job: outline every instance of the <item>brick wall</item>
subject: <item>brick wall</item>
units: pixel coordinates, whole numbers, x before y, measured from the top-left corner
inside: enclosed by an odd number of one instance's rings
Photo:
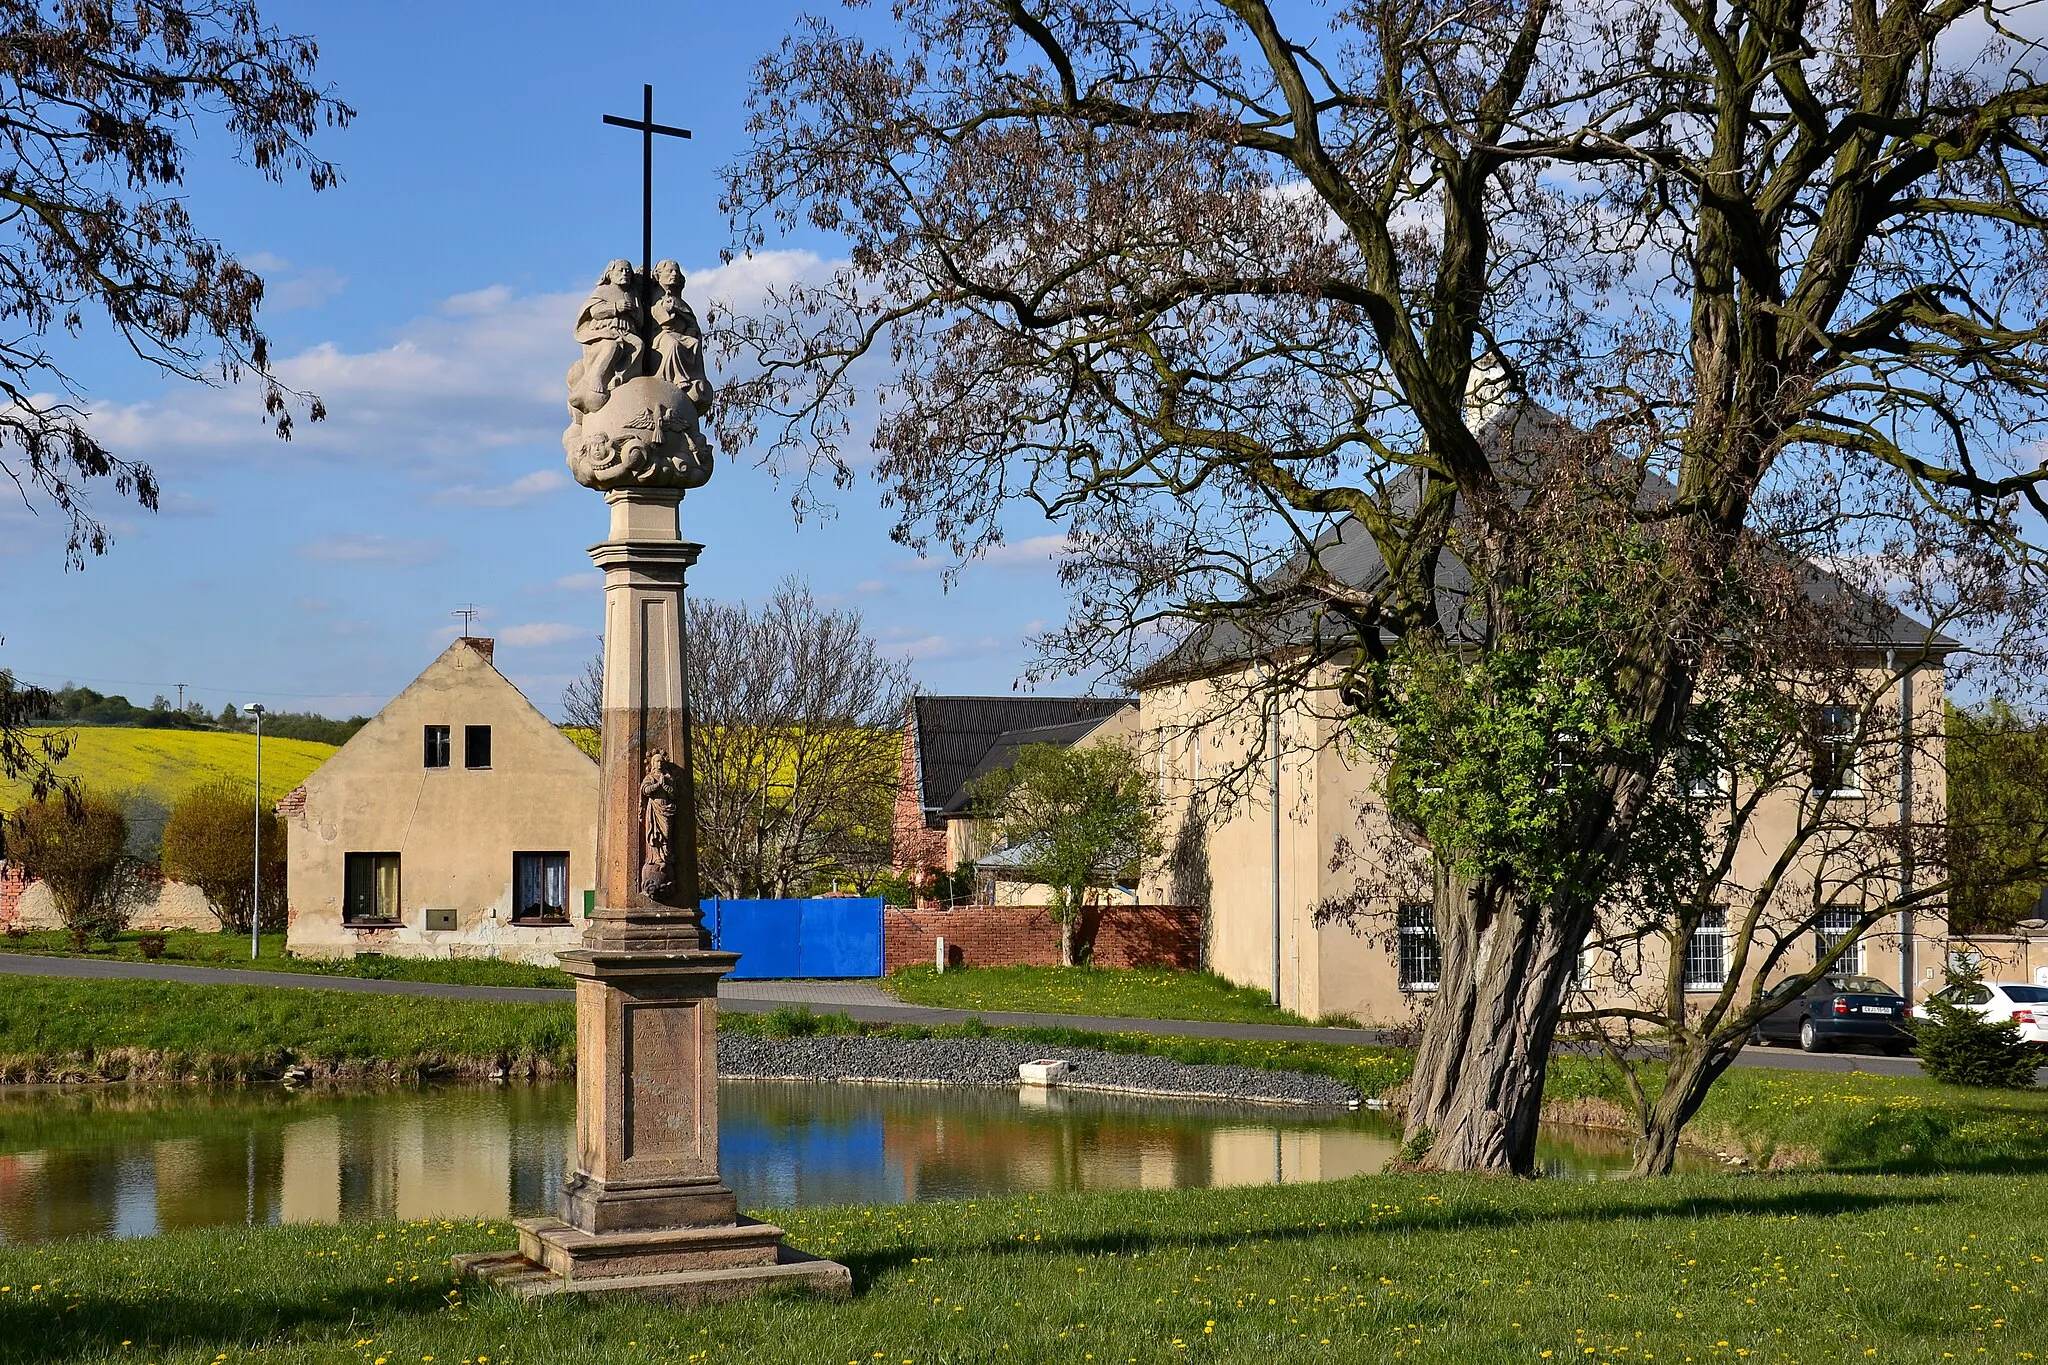
[[[1059,958],[1059,930],[1043,907],[973,906],[951,910],[886,908],[884,915],[885,970],[935,961],[935,938],[946,938],[950,966],[1057,965]],[[1202,933],[1200,909],[1193,907],[1122,905],[1090,908],[1076,931],[1081,938],[1094,931],[1093,963],[1106,967],[1169,967],[1192,970],[1199,966]]]
[[[14,864],[0,863],[0,928],[13,923],[19,918],[19,904],[22,894],[29,883],[29,878]]]
[[[919,880],[924,875],[945,869],[947,848],[945,828],[929,828],[918,792],[916,740],[914,722],[906,718],[892,833],[892,861],[895,872]]]

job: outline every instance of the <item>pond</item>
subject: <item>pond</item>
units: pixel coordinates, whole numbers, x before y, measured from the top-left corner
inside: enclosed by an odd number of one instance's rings
[[[210,1225],[367,1219],[494,1218],[551,1211],[573,1153],[574,1087],[563,1083],[340,1092],[172,1087],[28,1087],[0,1090],[0,1244],[89,1235],[135,1236]],[[745,1207],[894,1202],[1019,1192],[1247,1185],[1334,1179],[1378,1171],[1399,1145],[1398,1125],[1377,1114],[1161,1101],[1109,1094],[729,1080],[720,1083],[722,1173]],[[1540,1153],[1547,1174],[1597,1178],[1626,1170],[1626,1145],[1600,1134],[1547,1133]]]

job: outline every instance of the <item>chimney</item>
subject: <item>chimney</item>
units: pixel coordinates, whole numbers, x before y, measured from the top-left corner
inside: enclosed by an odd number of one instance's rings
[[[489,637],[464,636],[461,642],[469,647],[487,663],[494,667],[494,639]]]

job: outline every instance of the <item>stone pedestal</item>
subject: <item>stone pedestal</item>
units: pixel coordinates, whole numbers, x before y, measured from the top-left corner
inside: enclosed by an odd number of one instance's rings
[[[560,1217],[517,1220],[519,1252],[457,1258],[458,1269],[525,1295],[635,1293],[689,1303],[734,1297],[793,1282],[833,1294],[851,1290],[847,1268],[782,1246],[782,1229],[742,1217],[718,1173],[716,982],[736,965],[737,955],[709,950],[699,911],[686,661],[685,575],[701,549],[677,535],[678,489],[612,489],[610,537],[590,552],[606,576],[606,632],[597,905],[580,948],[562,955],[561,965],[577,979],[577,1167],[565,1183]]]

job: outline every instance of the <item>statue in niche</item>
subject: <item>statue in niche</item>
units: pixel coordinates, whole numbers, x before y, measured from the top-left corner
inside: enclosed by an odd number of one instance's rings
[[[569,407],[578,415],[596,412],[619,384],[642,373],[646,343],[642,335],[645,321],[639,298],[639,290],[630,261],[612,260],[579,313],[575,328],[575,339],[584,346],[583,355],[568,371]]]
[[[681,390],[701,413],[711,396],[705,363],[703,334],[693,310],[681,294],[687,278],[675,260],[664,260],[654,265],[653,282],[657,291],[648,310],[655,330],[652,340],[654,375]]]
[[[677,799],[676,774],[664,750],[657,748],[648,752],[645,773],[641,786],[643,838],[644,842],[640,881],[642,894],[653,899],[672,890],[673,878],[671,862],[673,831]]]

